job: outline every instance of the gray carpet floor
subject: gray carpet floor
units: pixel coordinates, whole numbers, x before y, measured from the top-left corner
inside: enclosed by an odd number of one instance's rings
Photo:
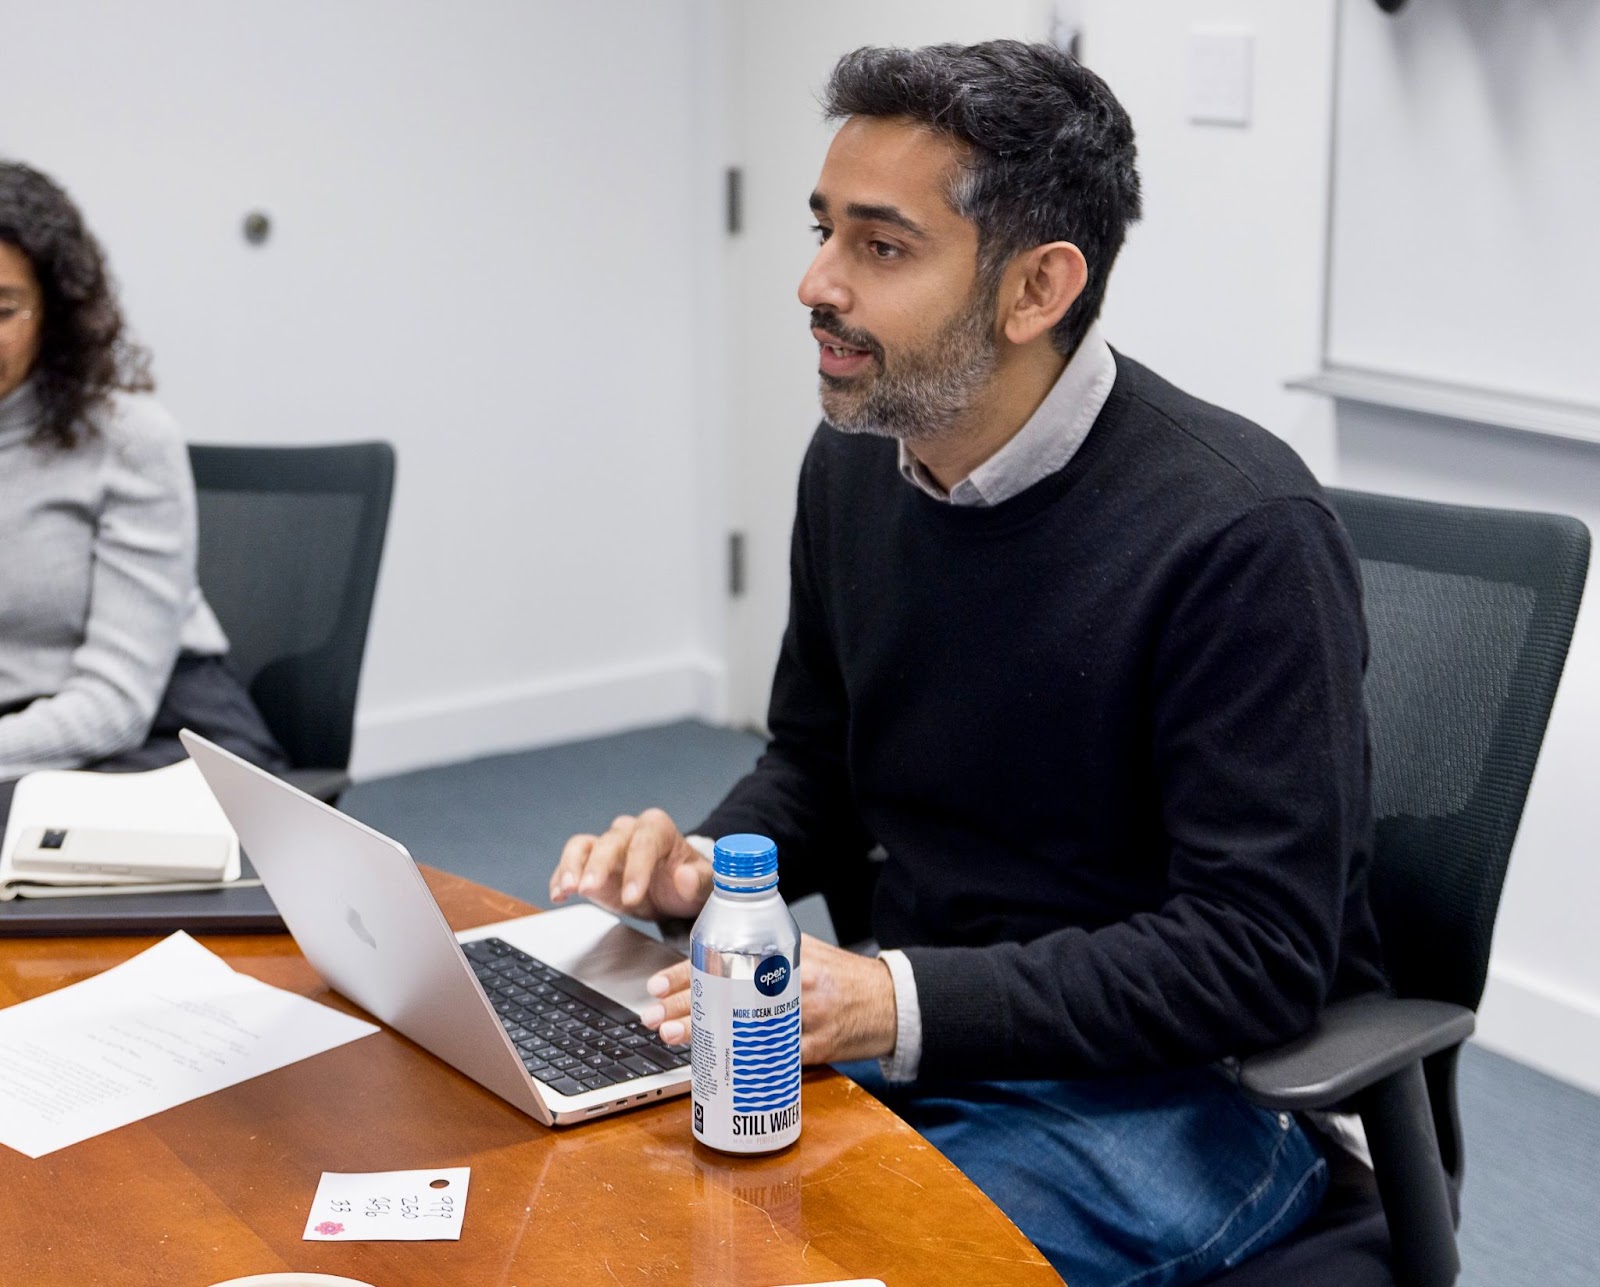
[[[405,844],[417,859],[543,905],[562,846],[572,833],[604,830],[614,815],[660,805],[686,828],[699,821],[760,752],[761,741],[751,734],[684,722],[589,741],[469,762],[360,784],[345,796],[345,810]],[[1468,1045],[1459,1079],[1468,1160],[1460,1238],[1464,1287],[1596,1287],[1600,1282],[1600,1100],[1502,1056]],[[803,929],[831,938],[825,910],[812,898],[795,909]]]

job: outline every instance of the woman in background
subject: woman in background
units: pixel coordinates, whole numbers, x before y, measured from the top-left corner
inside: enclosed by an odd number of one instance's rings
[[[228,642],[196,584],[196,500],[185,444],[174,421],[151,395],[148,353],[130,342],[100,248],[67,195],[46,176],[22,164],[0,162],[0,823],[9,809],[13,780],[34,769],[86,767],[114,771],[154,768],[184,758],[175,731],[186,724],[268,769],[286,768],[283,756],[239,682],[223,664]]]

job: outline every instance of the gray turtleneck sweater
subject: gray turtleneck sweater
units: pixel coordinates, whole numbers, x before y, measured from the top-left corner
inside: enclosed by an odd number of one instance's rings
[[[179,651],[225,654],[228,644],[196,581],[196,506],[186,447],[174,419],[149,395],[116,393],[95,415],[96,435],[68,450],[33,444],[39,403],[27,382],[0,402],[0,709],[14,712],[0,716],[0,781],[37,769],[81,766],[143,744]]]

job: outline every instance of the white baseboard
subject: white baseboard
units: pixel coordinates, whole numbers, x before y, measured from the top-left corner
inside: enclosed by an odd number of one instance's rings
[[[1476,1040],[1483,1046],[1595,1094],[1600,1094],[1600,1001],[1514,967],[1492,966],[1478,1017]]]
[[[351,775],[358,781],[484,756],[593,737],[684,718],[717,719],[726,706],[726,674],[721,662],[701,654],[686,654],[615,667],[566,674],[490,689],[480,689],[358,713]]]

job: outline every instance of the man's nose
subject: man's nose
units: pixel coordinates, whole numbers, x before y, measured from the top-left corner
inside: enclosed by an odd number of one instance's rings
[[[838,265],[830,250],[830,245],[826,243],[821,246],[799,284],[798,299],[808,309],[826,308],[839,313],[848,311],[850,300],[849,291],[837,270]]]

